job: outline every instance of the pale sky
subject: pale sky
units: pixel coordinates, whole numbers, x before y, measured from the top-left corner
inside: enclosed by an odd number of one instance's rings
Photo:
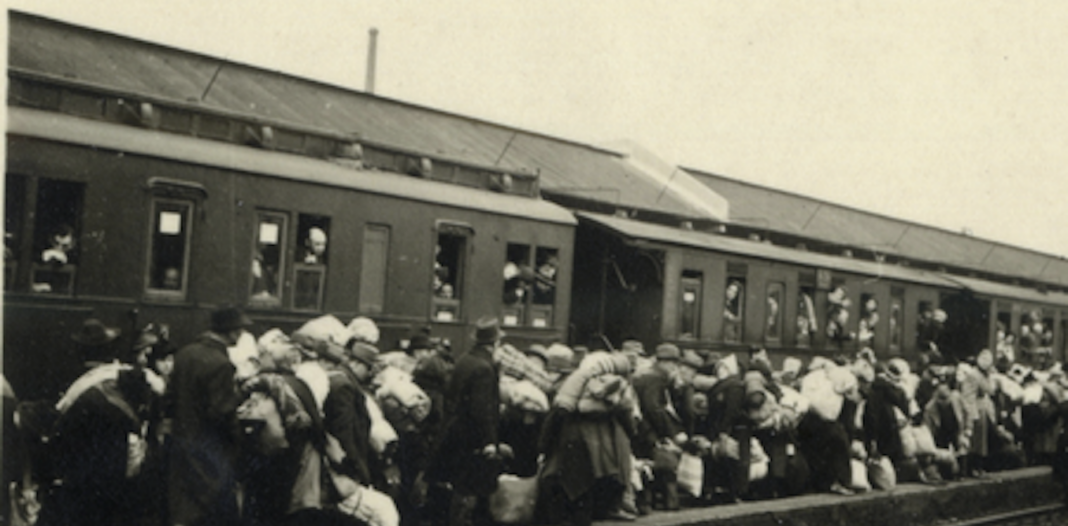
[[[976,236],[1068,256],[1068,176],[1068,1],[802,1],[621,0],[600,2],[457,0],[323,0],[302,2],[267,0],[8,0],[12,8],[363,90],[369,27],[379,28],[377,94],[593,144],[626,138],[641,143],[669,162],[956,231],[968,226]]]

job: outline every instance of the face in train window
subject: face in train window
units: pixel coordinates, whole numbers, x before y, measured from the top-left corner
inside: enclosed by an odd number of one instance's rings
[[[935,308],[931,302],[927,301],[921,301],[918,305],[919,314],[917,324],[917,349],[921,352],[931,352],[940,353],[938,346],[938,342],[948,319],[947,313],[941,309]]]
[[[531,249],[529,245],[509,243],[506,250],[506,259],[503,270],[503,277],[504,281],[502,299],[504,305],[513,307],[525,305],[531,294],[530,290],[535,273],[531,260]],[[517,320],[509,325],[518,324]]]
[[[895,287],[891,291],[890,308],[888,320],[888,328],[890,340],[889,345],[891,349],[896,351],[900,349],[903,338],[902,337],[904,327],[903,323],[904,295],[904,289]]]
[[[797,338],[797,345],[805,347],[810,346],[814,335],[818,328],[819,324],[816,315],[814,302],[815,292],[815,287],[804,286],[800,288],[798,299],[798,306],[796,322]]]
[[[536,263],[533,292],[533,304],[538,305],[551,305],[555,303],[557,273],[559,269],[558,249],[539,247],[536,251]]]
[[[736,342],[740,341],[744,309],[745,289],[745,280],[742,278],[730,278],[727,282],[725,290],[724,307],[723,315],[724,319],[724,341],[731,342]]]
[[[190,235],[193,203],[184,201],[157,199],[153,204],[152,232],[149,250],[148,289],[169,294],[183,294],[186,289]]]
[[[785,285],[780,282],[772,282],[767,284],[765,338],[770,341],[777,341],[781,340],[782,334],[782,309],[785,293]]]
[[[286,214],[266,212],[259,212],[256,226],[253,255],[250,272],[251,274],[250,297],[253,302],[268,305],[280,305],[284,272],[284,256],[288,223]]]
[[[296,252],[296,262],[311,265],[326,265],[328,261],[329,249],[330,218],[322,216],[300,214],[298,221],[298,248]]]
[[[432,303],[432,317],[439,321],[456,321],[460,319],[460,305],[463,295],[463,284],[469,237],[474,233],[464,226],[447,224],[440,225],[434,251],[431,291]]]
[[[873,294],[865,293],[861,295],[861,301],[860,316],[858,322],[858,342],[863,347],[872,347],[874,344],[876,331],[879,321],[879,308],[878,301]]]
[[[828,294],[827,321],[826,325],[827,339],[833,345],[841,346],[843,342],[850,341],[857,335],[849,330],[852,303],[848,295],[848,289],[843,285],[837,285]]]
[[[44,293],[70,294],[73,289],[73,284],[79,256],[79,226],[85,186],[83,184],[57,180],[41,179],[38,184],[36,213],[34,217],[34,263],[31,287],[33,291]]]

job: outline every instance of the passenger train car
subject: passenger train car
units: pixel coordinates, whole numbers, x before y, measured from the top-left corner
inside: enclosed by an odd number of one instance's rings
[[[90,315],[124,328],[126,340],[147,321],[168,323],[174,342],[185,343],[206,327],[209,311],[222,305],[243,305],[261,330],[276,326],[289,330],[322,313],[372,317],[380,324],[387,348],[424,326],[459,350],[470,344],[470,326],[480,315],[498,315],[513,342],[618,343],[636,337],[650,347],[661,341],[726,352],[766,346],[778,362],[785,356],[828,355],[871,347],[879,356],[912,356],[933,344],[957,359],[997,344],[1000,332],[1024,336],[1064,358],[1068,320],[1068,270],[1051,256],[1033,257],[1043,269],[1019,284],[1006,272],[970,276],[967,269],[943,269],[936,256],[882,259],[842,255],[859,240],[833,244],[822,233],[792,232],[770,220],[762,233],[709,207],[679,196],[668,184],[647,176],[620,153],[94,31],[15,12],[10,19],[5,238],[4,371],[22,397],[50,396],[78,371],[69,336]],[[728,201],[744,202],[743,196],[724,192]]]

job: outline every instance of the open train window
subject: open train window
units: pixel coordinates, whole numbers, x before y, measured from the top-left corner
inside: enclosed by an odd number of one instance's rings
[[[297,249],[295,255],[293,286],[293,308],[297,310],[321,310],[325,287],[326,270],[329,256],[330,217],[300,213],[297,223]]]
[[[555,304],[556,296],[557,275],[559,268],[558,250],[554,248],[538,247],[535,254],[535,269],[533,283],[532,303],[530,317],[531,326],[541,328],[550,326],[553,318],[553,308]]]
[[[899,287],[891,287],[890,306],[888,321],[889,349],[894,353],[900,353],[903,340],[904,323],[903,322],[904,298],[904,289]]]
[[[532,250],[530,245],[513,243],[508,243],[506,249],[506,259],[503,270],[502,311],[502,324],[508,326],[515,326],[522,325],[526,317],[526,308],[532,294],[531,290],[535,272],[532,260]]]
[[[782,306],[785,300],[785,285],[781,282],[770,282],[767,284],[766,299],[766,310],[765,315],[766,321],[764,334],[766,342],[781,342],[782,338],[782,325],[783,311]]]
[[[741,342],[745,308],[746,280],[742,277],[728,277],[726,284],[725,291],[723,319],[723,341],[731,343]]]
[[[390,236],[391,230],[389,226],[370,224],[365,226],[363,242],[362,261],[360,276],[359,308],[361,313],[375,314],[384,312],[389,256]]]
[[[999,302],[995,328],[995,358],[1003,358],[1010,363],[1015,362],[1016,356],[1016,336],[1012,329],[1012,316],[1011,307]]]
[[[470,226],[448,223],[439,223],[436,243],[432,283],[432,316],[433,320],[449,322],[461,320],[464,276],[469,239],[474,233]]]
[[[816,314],[814,301],[816,288],[812,286],[800,286],[799,291],[796,324],[796,342],[799,347],[810,347],[813,343],[814,336],[819,327],[818,319]]]
[[[154,198],[152,205],[153,216],[150,222],[150,230],[148,253],[148,270],[146,278],[146,292],[150,295],[163,298],[184,299],[188,289],[188,279],[193,211],[194,202],[174,199]]]
[[[874,348],[876,332],[880,321],[878,301],[873,293],[862,293],[858,324],[858,331],[857,339],[860,347]]]
[[[85,184],[80,183],[42,178],[38,182],[36,212],[34,218],[34,263],[31,275],[31,287],[34,292],[69,295],[73,293],[79,254],[79,245],[82,207],[84,199]]]
[[[917,349],[921,352],[942,352],[938,347],[941,334],[945,328],[945,324],[948,320],[947,314],[944,310],[935,308],[930,301],[920,301],[918,304],[918,315],[916,335],[916,341]]]
[[[850,320],[852,304],[848,289],[842,280],[833,280],[831,289],[827,296],[827,320],[825,326],[828,346],[841,350],[847,342],[856,339],[856,333],[850,330]]]
[[[703,275],[701,271],[684,270],[680,279],[679,316],[679,340],[696,340],[700,338],[700,323],[703,285]]]
[[[250,291],[250,304],[257,306],[281,307],[285,269],[285,251],[288,228],[288,216],[282,213],[261,211],[257,215],[257,221],[251,266]]]

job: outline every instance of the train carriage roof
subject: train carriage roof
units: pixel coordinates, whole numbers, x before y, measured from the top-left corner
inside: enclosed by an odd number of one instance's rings
[[[749,226],[857,248],[868,248],[878,253],[895,255],[903,258],[1006,276],[1016,277],[1068,287],[1068,261],[1060,257],[869,212],[785,191],[769,188],[690,168],[683,169],[729,201],[732,222]]]
[[[608,230],[628,240],[644,240],[703,249],[708,249],[820,269],[828,269],[895,280],[924,284],[949,289],[963,289],[963,285],[947,279],[938,273],[894,265],[827,255],[710,233],[658,225],[607,215],[579,212],[580,223],[584,221]]]
[[[9,68],[12,73],[73,83],[203,107],[207,110],[250,116],[346,136],[359,135],[359,140],[465,164],[540,173],[540,188],[545,192],[604,202],[621,208],[651,210],[686,217],[706,217],[705,211],[668,191],[665,196],[663,185],[629,164],[621,153],[529,131],[458,115],[323,83],[22,13],[11,12],[9,28]]]
[[[357,170],[322,160],[236,146],[227,143],[203,140],[36,110],[21,108],[8,108],[8,132],[15,135],[124,152],[250,173],[304,181],[468,209],[573,226],[577,221],[567,210],[547,201],[491,192],[429,180],[416,180],[391,173],[372,170]]]

